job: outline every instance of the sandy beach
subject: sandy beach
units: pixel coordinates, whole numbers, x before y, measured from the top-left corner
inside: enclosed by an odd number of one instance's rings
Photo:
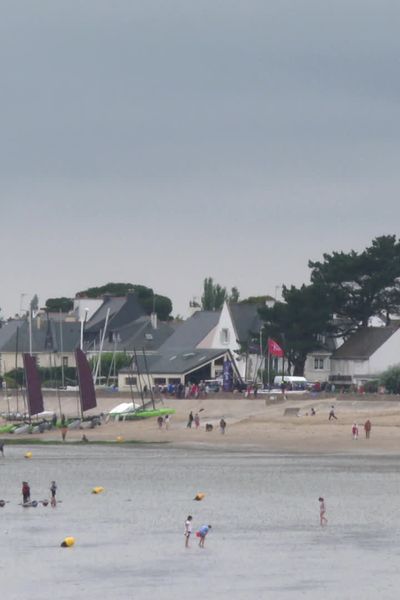
[[[217,396],[209,399],[190,400],[164,399],[165,406],[175,409],[168,429],[159,429],[155,418],[125,422],[108,422],[92,430],[84,430],[89,441],[115,441],[119,435],[125,441],[134,441],[150,443],[166,443],[178,447],[209,447],[239,449],[252,449],[277,452],[320,453],[397,453],[400,449],[400,400],[386,397],[373,399],[363,399],[359,397],[316,397],[305,399],[300,396],[293,396],[283,400],[277,395],[272,402],[265,397],[248,399],[234,397],[226,398]],[[108,412],[112,407],[127,399],[116,395],[98,398],[98,407],[93,413]],[[76,396],[67,396],[62,399],[63,409],[67,415],[76,413]],[[199,413],[201,421],[199,430],[186,428],[189,411]],[[45,440],[60,440],[60,431],[52,431],[34,437]],[[47,410],[58,410],[57,400],[50,396],[44,400]],[[67,441],[79,441],[82,437],[82,430],[68,431]],[[363,425],[368,418],[372,423],[371,439],[366,440]],[[352,440],[351,427],[355,421],[359,427],[359,440]],[[226,433],[221,435],[218,424],[222,416],[227,423]],[[336,420],[328,420],[331,405],[335,406]],[[205,423],[213,424],[213,431],[206,432]],[[312,406],[316,412],[315,417],[310,414]],[[9,436],[1,435],[4,440]]]

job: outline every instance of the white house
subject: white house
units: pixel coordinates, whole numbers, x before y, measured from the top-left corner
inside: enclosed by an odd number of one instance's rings
[[[389,326],[381,327],[362,327],[340,346],[332,355],[330,360],[331,364],[329,382],[339,385],[361,385],[376,378],[389,367],[400,363],[400,321],[393,321]]]

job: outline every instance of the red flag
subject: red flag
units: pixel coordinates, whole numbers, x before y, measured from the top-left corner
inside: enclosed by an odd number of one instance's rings
[[[284,353],[282,349],[277,342],[270,338],[268,340],[268,353],[273,356],[279,357],[283,357]]]

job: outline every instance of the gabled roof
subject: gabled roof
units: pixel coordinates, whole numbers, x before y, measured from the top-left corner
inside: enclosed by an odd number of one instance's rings
[[[21,327],[25,320],[19,319],[14,319],[4,323],[0,330],[0,352],[1,352],[10,339],[15,335],[17,328]],[[15,352],[15,345],[14,350]]]
[[[145,315],[145,312],[134,293],[130,293],[125,297],[121,297],[105,296],[103,303],[90,319],[85,325],[85,333],[97,333],[104,328],[108,310],[110,311],[108,323],[108,327],[113,329],[132,322],[140,317]]]
[[[195,348],[210,332],[218,323],[221,311],[197,311],[197,312],[181,324],[178,327],[175,331],[166,341],[161,347],[162,350],[176,349]]]
[[[238,342],[246,342],[261,330],[263,323],[259,315],[258,310],[263,307],[261,304],[245,303],[239,303],[235,304],[228,304],[229,309],[234,327],[236,332]]]
[[[112,330],[111,341],[109,336],[105,336],[104,351],[111,351],[115,348],[119,351],[131,351],[135,348],[139,350],[143,349],[150,351],[156,350],[174,333],[175,329],[170,324],[159,321],[155,330],[151,323],[151,318],[147,316],[143,316],[133,322],[118,328]]]
[[[75,348],[79,345],[80,335],[80,323],[76,322],[55,322],[49,319],[44,319],[33,319],[31,331],[32,331],[32,353],[45,352],[60,352],[62,347],[63,352],[73,352]],[[16,322],[18,325],[14,326],[12,335],[7,338],[2,344],[0,341],[0,352],[15,352],[18,345],[18,352],[29,352],[30,348],[30,343],[29,324],[27,320]],[[62,329],[62,346],[61,341],[60,325]]]
[[[396,321],[385,327],[365,327],[361,328],[357,331],[336,350],[332,355],[332,359],[343,359],[366,360],[372,356],[400,327],[400,321]]]
[[[146,356],[147,362],[147,368],[150,374],[173,374],[182,375],[198,369],[216,359],[226,355],[229,351],[222,349],[196,349],[190,348],[180,352],[169,351]],[[147,372],[142,353],[137,355],[139,366],[139,370],[143,373]],[[127,373],[136,372],[136,366],[134,363],[132,367],[125,367],[118,372],[122,373]]]

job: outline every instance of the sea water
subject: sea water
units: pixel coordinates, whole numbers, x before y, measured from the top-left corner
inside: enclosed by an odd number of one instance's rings
[[[166,446],[134,446],[70,445],[60,446],[33,446],[33,459],[25,460],[23,446],[6,446],[4,459],[0,459],[0,497],[10,501],[0,512],[0,587],[3,600],[125,599],[170,600],[179,598],[247,600],[260,599],[398,599],[400,583],[400,478],[398,456],[283,455],[252,452],[173,449]],[[31,499],[49,498],[49,484],[54,479],[58,482],[58,507],[22,508],[20,483],[25,479],[31,484]],[[190,513],[193,517],[193,530],[204,524],[213,525],[202,550],[196,537],[191,537],[189,550],[184,547],[184,521]],[[328,526],[320,528],[318,498],[321,494],[326,500]],[[73,548],[61,548],[60,544],[66,536],[75,536],[76,542]],[[93,486],[103,486],[106,490],[97,496],[91,493]],[[202,502],[192,500],[198,491],[207,494]]]

